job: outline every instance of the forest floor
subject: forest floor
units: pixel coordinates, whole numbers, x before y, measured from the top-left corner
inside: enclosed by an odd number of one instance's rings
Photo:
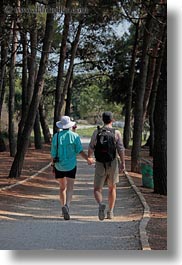
[[[157,195],[159,194],[154,194],[152,189],[143,187],[142,184],[142,175],[130,172],[130,162],[131,164],[130,150],[126,150],[126,168],[130,176],[144,197],[146,201],[150,208],[150,221],[149,221],[146,229],[149,240],[149,243],[152,250],[167,250],[167,196]],[[25,179],[35,174],[42,168],[46,166],[50,161],[50,145],[44,145],[42,150],[35,150],[33,144],[29,149],[26,156],[21,176],[18,180],[12,179],[10,182],[7,178],[13,159],[9,157],[9,152],[4,152],[0,153],[0,162],[1,166],[0,175],[0,189],[4,187]],[[146,159],[152,159],[148,156],[148,152],[145,148],[140,155]],[[38,191],[35,189],[35,193]]]

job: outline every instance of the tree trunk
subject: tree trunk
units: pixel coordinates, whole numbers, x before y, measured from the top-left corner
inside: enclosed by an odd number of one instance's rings
[[[153,168],[154,188],[154,192],[159,194],[166,195],[167,195],[167,45],[165,45],[165,54],[162,65],[161,70],[161,75],[160,79],[159,86],[157,93],[156,103],[154,115],[154,124],[155,128],[154,132],[154,151]]]
[[[4,41],[2,41],[1,48],[1,61],[0,68],[1,66],[0,73],[0,117],[1,119],[2,108],[4,100],[5,90],[5,82],[6,68],[7,54],[8,50],[7,45]]]
[[[56,123],[60,118],[61,106],[61,104],[62,86],[64,70],[64,65],[66,54],[66,50],[67,46],[66,46],[69,30],[69,24],[71,19],[71,15],[70,13],[66,13],[65,15],[64,22],[64,26],[63,30],[61,46],[60,51],[60,59],[58,67],[58,74],[56,82],[55,104],[54,113],[54,117],[53,132],[54,134],[57,130]],[[67,0],[66,3],[66,8],[69,8],[71,4],[71,0]]]
[[[160,43],[162,41],[158,40],[157,45],[153,48],[153,52],[151,57],[149,61],[149,65],[148,72],[147,82],[144,96],[143,109],[143,122],[144,122],[146,117],[148,104],[149,102],[150,97],[153,84],[154,77],[156,64],[156,60]]]
[[[35,119],[34,128],[34,139],[35,149],[42,149],[42,144],[41,135],[40,120],[39,115],[39,111],[37,111],[37,114]]]
[[[135,66],[137,50],[138,35],[139,29],[139,20],[138,22],[135,27],[136,27],[134,43],[133,48],[131,62],[130,68],[129,79],[130,81],[127,95],[126,102],[125,107],[126,105],[125,121],[123,137],[123,141],[125,148],[127,148],[129,147],[130,133],[130,122],[132,103],[132,94],[134,81],[135,73]]]
[[[18,147],[16,155],[14,160],[9,174],[9,178],[16,178],[20,176],[22,170],[24,159],[28,146],[29,142],[29,138],[34,124],[38,108],[42,93],[43,89],[44,80],[44,76],[48,63],[48,57],[50,49],[53,36],[54,26],[54,14],[50,13],[47,13],[46,26],[44,38],[40,63],[39,69],[36,81],[33,95],[29,110],[25,124],[22,134],[20,138],[20,143]]]
[[[31,53],[28,62],[28,70],[29,70],[27,87],[24,86],[23,88],[22,95],[22,112],[21,119],[19,123],[18,138],[18,142],[17,140],[18,146],[24,127],[25,123],[28,113],[30,105],[32,98],[35,83],[36,65],[36,59],[37,39],[37,20],[36,15],[34,15],[32,20],[33,24],[33,26],[30,32],[30,33]]]
[[[148,69],[149,56],[148,53],[151,43],[152,38],[153,22],[153,16],[152,18],[153,11],[155,7],[154,3],[151,8],[151,12],[149,12],[146,23],[145,28],[143,41],[142,54],[140,72],[140,84],[137,88],[136,95],[135,107],[134,112],[134,124],[133,143],[131,155],[131,171],[136,172],[140,172],[139,157],[141,146],[142,135],[143,121],[143,104],[144,96],[146,85]]]
[[[10,30],[7,34],[6,25],[7,27],[6,22],[11,29],[12,25],[12,20],[11,16],[9,19],[9,23],[7,22],[7,18],[5,13],[1,12],[0,17],[0,31],[1,41],[0,48],[1,46],[0,53],[1,54],[0,57],[1,58],[0,65],[0,117],[1,119],[2,106],[3,106],[5,91],[5,80],[7,61],[8,50],[9,46],[11,32]],[[3,0],[2,6],[2,10],[4,10],[6,4]]]
[[[5,142],[3,138],[1,123],[2,107],[4,98],[5,90],[5,81],[3,81],[2,86],[1,96],[0,101],[2,100],[2,106],[0,103],[0,152],[2,152],[6,151],[6,146]]]
[[[4,41],[2,41],[1,48],[1,61],[0,68],[1,66],[0,73],[0,152],[2,152],[6,151],[6,146],[3,138],[1,124],[2,108],[4,100],[5,90],[5,82],[6,68],[7,52],[7,48]]]
[[[164,44],[166,41],[166,25],[163,29],[162,47],[160,49],[159,55],[156,63],[156,67],[155,72],[153,85],[150,99],[148,109],[149,116],[150,130],[151,141],[150,142],[150,156],[153,156],[154,140],[154,114],[156,99],[159,82],[159,80],[161,72],[161,67],[164,54]]]
[[[41,125],[44,137],[44,139],[45,143],[50,144],[51,142],[51,135],[48,124],[47,125],[46,117],[43,104],[42,101],[41,101],[39,105],[39,112]]]
[[[0,130],[0,152],[2,152],[6,151],[6,147],[5,142],[3,138],[3,136]]]
[[[22,32],[24,33],[21,33],[21,39],[23,51],[23,57],[22,64],[23,62],[22,73],[22,106],[21,117],[25,111],[25,106],[27,106],[27,72],[28,68],[27,63],[27,55],[28,55],[27,51],[28,47],[27,42],[27,37],[26,32]]]
[[[15,101],[15,66],[16,62],[17,46],[17,36],[16,25],[18,24],[14,20],[13,27],[12,47],[11,54],[10,66],[9,75],[9,102],[8,106],[9,116],[9,129],[8,127],[9,134],[8,132],[9,140],[10,156],[13,157],[15,156],[16,150],[16,141],[15,137],[14,120]]]
[[[78,46],[81,30],[83,22],[83,20],[82,19],[79,23],[75,39],[72,44],[71,55],[69,67],[67,72],[66,77],[64,84],[63,91],[61,96],[61,100],[60,104],[61,108],[60,110],[62,111],[64,104],[65,98],[65,94],[66,96],[67,92],[71,77],[73,68],[74,61],[76,54]]]
[[[65,115],[70,116],[71,110],[70,112],[71,108],[71,104],[72,92],[73,88],[72,90],[73,86],[72,85],[73,73],[73,69],[72,72],[68,88],[67,95],[66,104],[65,111]]]

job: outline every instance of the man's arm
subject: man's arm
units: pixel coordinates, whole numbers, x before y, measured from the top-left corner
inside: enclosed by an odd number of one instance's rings
[[[120,167],[120,171],[121,173],[126,170],[125,163],[125,152],[123,151],[119,153],[120,160],[121,162]]]
[[[88,156],[90,159],[93,155],[93,151],[94,153],[93,148],[92,150],[89,146],[88,151]]]
[[[98,131],[96,130],[94,131],[89,144],[88,151],[88,157],[92,157],[94,152],[94,148],[96,143],[96,138]]]
[[[126,170],[125,163],[125,150],[122,139],[120,131],[117,130],[116,133],[116,146],[120,159],[121,163],[120,164],[120,171],[121,173]]]

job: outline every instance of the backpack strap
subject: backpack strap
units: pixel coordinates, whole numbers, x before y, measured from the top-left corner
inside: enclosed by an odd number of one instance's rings
[[[57,132],[57,144],[56,157],[58,157],[58,142],[59,132]]]

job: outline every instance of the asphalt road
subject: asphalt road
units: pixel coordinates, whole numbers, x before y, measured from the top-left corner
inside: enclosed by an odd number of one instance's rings
[[[134,192],[125,176],[120,176],[120,182],[117,189],[117,198],[115,210],[115,218],[112,220],[99,221],[97,215],[97,205],[94,199],[93,192],[93,182],[94,166],[87,166],[87,163],[78,157],[78,168],[72,204],[70,208],[71,220],[66,222],[61,216],[61,207],[59,201],[59,188],[51,173],[50,168],[31,180],[15,187],[9,190],[0,192],[0,250],[54,249],[69,250],[141,250],[141,244],[139,234],[139,223],[142,216],[143,208],[135,192]],[[107,188],[104,188],[104,201],[107,205]]]

